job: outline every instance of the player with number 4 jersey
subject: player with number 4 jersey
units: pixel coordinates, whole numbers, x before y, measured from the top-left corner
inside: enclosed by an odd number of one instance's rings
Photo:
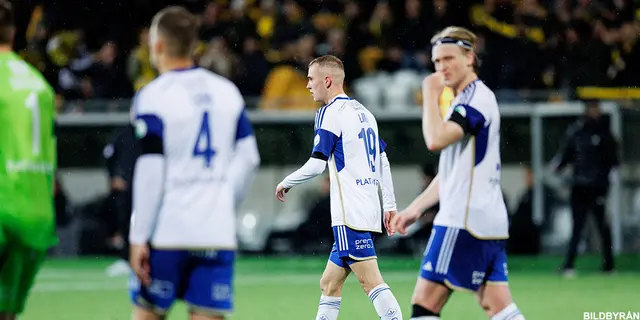
[[[132,268],[135,274],[131,282],[131,297],[135,305],[133,320],[163,319],[175,300],[180,299],[188,304],[191,319],[224,319],[233,309],[233,269],[236,245],[235,218],[236,207],[246,191],[259,163],[259,156],[252,128],[244,109],[244,101],[237,87],[230,81],[209,71],[195,67],[190,55],[197,40],[198,20],[183,7],[170,7],[161,11],[154,17],[150,32],[151,57],[161,75],[142,89],[134,100],[135,127],[142,151],[135,168],[133,184],[133,211],[130,235]]]
[[[322,294],[316,320],[337,320],[341,300],[341,287],[351,271],[355,273],[373,304],[380,318],[384,320],[402,320],[402,313],[389,287],[385,284],[378,268],[374,243],[375,235],[382,232],[382,211],[385,211],[385,222],[387,226],[396,209],[390,165],[385,152],[386,145],[379,137],[376,119],[362,104],[346,95],[343,90],[344,68],[342,61],[333,56],[323,56],[312,61],[309,66],[307,87],[311,92],[315,101],[323,101],[326,105],[318,110],[315,118],[313,148],[310,159],[298,170],[285,178],[276,188],[276,197],[284,202],[284,193],[296,185],[303,183],[320,174],[329,166],[330,176],[330,194],[332,227],[335,241],[324,273],[320,282]],[[381,204],[379,194],[381,188],[383,203]]]
[[[55,221],[53,198],[53,186],[56,154],[54,132],[54,93],[51,87],[37,70],[11,51],[11,45],[14,32],[11,5],[4,1],[0,0],[0,257],[0,319],[13,319],[23,311],[30,288],[45,258],[48,249],[56,244]]]

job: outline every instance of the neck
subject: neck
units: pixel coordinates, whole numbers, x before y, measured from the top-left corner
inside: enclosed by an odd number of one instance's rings
[[[330,97],[326,102],[325,100],[325,104],[328,104],[332,101],[339,95],[346,95],[346,94],[343,89],[340,89],[329,93],[328,96],[329,97]]]
[[[169,59],[165,60],[162,66],[158,68],[160,73],[163,73],[168,72],[174,70],[190,68],[194,66],[194,62],[189,58],[171,58],[173,59]]]
[[[5,53],[12,52],[12,47],[11,45],[7,45],[3,44],[4,45],[0,45],[0,53]]]
[[[455,95],[457,96],[463,90],[471,83],[478,79],[478,77],[476,73],[475,72],[471,72],[460,82],[458,86],[454,88],[455,90]]]

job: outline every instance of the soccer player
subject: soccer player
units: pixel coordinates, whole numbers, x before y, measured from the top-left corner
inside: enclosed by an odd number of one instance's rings
[[[189,306],[190,320],[223,319],[232,311],[233,293],[232,283],[236,244],[235,210],[259,164],[259,156],[253,131],[244,109],[244,101],[237,87],[229,80],[194,66],[191,55],[197,41],[198,24],[196,18],[182,7],[167,7],[154,16],[150,32],[151,60],[161,75],[142,89],[134,100],[135,125],[141,151],[134,170],[132,223],[129,237],[131,245],[130,263],[135,275],[131,280],[131,297],[134,303],[133,319],[142,320],[163,319],[175,300],[180,298]]]
[[[307,86],[316,102],[322,102],[326,105],[318,110],[315,121],[314,146],[310,159],[299,169],[288,176],[276,187],[276,197],[284,202],[284,194],[293,187],[321,174],[328,165],[330,172],[330,194],[332,226],[335,240],[327,265],[320,281],[321,295],[316,320],[337,320],[340,307],[342,285],[352,270],[371,300],[381,320],[402,320],[402,314],[398,304],[389,287],[384,281],[378,267],[373,240],[376,233],[381,233],[381,213],[384,208],[386,226],[396,211],[395,197],[389,162],[385,152],[386,145],[379,137],[376,119],[364,106],[344,93],[343,84],[345,75],[342,61],[334,56],[322,56],[309,63]],[[382,188],[383,209],[379,197],[379,188]]]
[[[439,202],[440,209],[435,218],[431,235],[427,245],[412,300],[412,320],[427,320],[440,319],[440,313],[453,290],[475,292],[481,306],[492,320],[523,320],[523,316],[513,301],[507,283],[507,264],[505,246],[508,235],[508,224],[507,213],[500,186],[501,163],[500,152],[500,115],[495,95],[478,77],[475,71],[476,59],[474,48],[476,37],[472,32],[460,27],[449,27],[432,37],[432,59],[437,71],[423,80],[423,133],[428,149],[432,151],[440,151],[439,169],[438,174],[427,189],[412,202],[405,210],[393,218],[390,229],[406,235],[406,228],[416,221],[424,210]],[[438,99],[445,86],[453,88],[456,95],[444,119],[439,112]]]
[[[8,2],[0,0],[0,200],[0,297],[0,320],[14,319],[24,310],[26,301],[35,278],[46,256],[48,249],[58,243],[55,229],[54,196],[53,191],[56,154],[54,132],[54,92],[40,73],[11,50],[14,32],[12,9]]]

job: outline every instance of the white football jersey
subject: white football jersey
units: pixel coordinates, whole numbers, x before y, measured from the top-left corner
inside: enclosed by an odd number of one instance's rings
[[[327,160],[330,173],[330,194],[332,226],[339,226],[344,225],[355,230],[381,232],[382,208],[379,193],[382,174],[380,155],[387,145],[379,138],[376,119],[362,104],[344,95],[339,95],[328,104],[318,110],[316,117],[313,156]]]
[[[135,124],[138,137],[142,139],[151,134],[161,137],[165,162],[165,176],[162,199],[150,241],[152,246],[158,248],[190,248],[236,249],[235,207],[234,194],[229,169],[234,153],[236,141],[253,133],[244,110],[244,100],[236,86],[230,81],[204,69],[192,68],[166,72],[143,88],[134,101]]]
[[[476,80],[465,88],[452,102],[445,119],[459,123],[466,130],[463,139],[447,147],[441,151],[439,163],[439,182],[440,210],[434,219],[434,224],[465,229],[475,237],[481,239],[501,239],[508,238],[508,216],[501,188],[500,125],[500,114],[495,95],[482,81]]]

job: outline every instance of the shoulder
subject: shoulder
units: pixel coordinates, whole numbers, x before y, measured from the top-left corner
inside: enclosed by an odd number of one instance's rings
[[[158,84],[157,79],[155,79],[139,90],[134,96],[132,102],[132,110],[134,113],[136,115],[158,111],[155,102],[157,98],[156,94],[162,93],[158,89]]]
[[[489,88],[482,82],[478,80],[468,87],[463,94],[458,104],[467,106],[471,107],[484,114],[491,114],[498,111],[498,105],[496,97],[493,91]]]

